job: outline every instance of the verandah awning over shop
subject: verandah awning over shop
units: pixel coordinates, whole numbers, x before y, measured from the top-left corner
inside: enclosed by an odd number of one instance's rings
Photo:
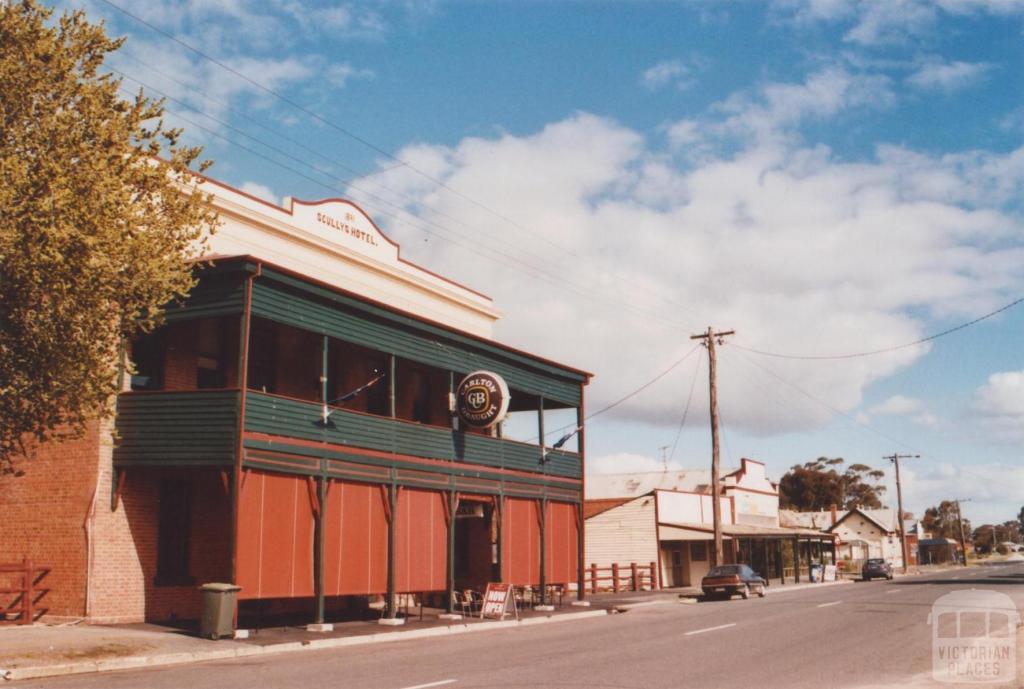
[[[658,524],[658,535],[659,541],[702,541],[711,539],[713,534],[702,529],[688,528],[680,525]],[[732,540],[729,536],[725,540]]]
[[[724,524],[722,528],[723,536],[730,538],[757,538],[788,539],[799,538],[833,541],[831,534],[809,529],[775,527],[747,524]],[[713,527],[706,524],[668,523],[659,523],[659,540],[707,540],[713,537]]]

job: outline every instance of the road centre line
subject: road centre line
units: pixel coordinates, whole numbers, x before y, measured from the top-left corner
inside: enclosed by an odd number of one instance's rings
[[[449,684],[454,683],[458,681],[457,679],[448,679],[422,684],[420,684],[402,688],[403,689],[427,689],[431,687],[435,687]]]
[[[834,601],[817,605],[816,607],[820,608],[832,606],[842,603],[841,599],[836,601]]]
[[[884,592],[887,594],[893,594],[900,593],[903,591],[900,589],[894,589]]]
[[[736,623],[727,624],[691,631],[685,633],[684,635],[687,636],[699,634],[712,631],[724,629],[736,626]]]

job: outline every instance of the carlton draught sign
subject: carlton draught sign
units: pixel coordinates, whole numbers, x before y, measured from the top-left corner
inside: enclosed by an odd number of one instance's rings
[[[508,387],[502,377],[492,372],[484,371],[477,371],[464,376],[456,391],[456,410],[463,422],[470,426],[483,429],[492,427],[504,419],[508,409],[510,398]]]

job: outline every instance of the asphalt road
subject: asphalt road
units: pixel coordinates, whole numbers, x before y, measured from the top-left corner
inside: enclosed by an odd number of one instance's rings
[[[1004,592],[1024,610],[1024,564],[945,571],[926,576],[789,591],[776,587],[763,599],[705,602],[694,605],[672,604],[642,607],[606,618],[335,650],[311,651],[260,658],[9,684],[14,689],[33,687],[116,689],[143,687],[178,689],[250,689],[254,687],[366,689],[589,688],[620,689],[696,687],[700,689],[841,688],[944,686],[931,682],[932,642],[928,616],[934,599],[956,590],[975,588]]]

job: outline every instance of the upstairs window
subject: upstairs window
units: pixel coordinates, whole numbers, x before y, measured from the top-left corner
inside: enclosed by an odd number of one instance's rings
[[[254,320],[250,337],[250,347],[248,381],[248,388],[269,393],[274,393],[277,374],[277,330],[272,324]]]

